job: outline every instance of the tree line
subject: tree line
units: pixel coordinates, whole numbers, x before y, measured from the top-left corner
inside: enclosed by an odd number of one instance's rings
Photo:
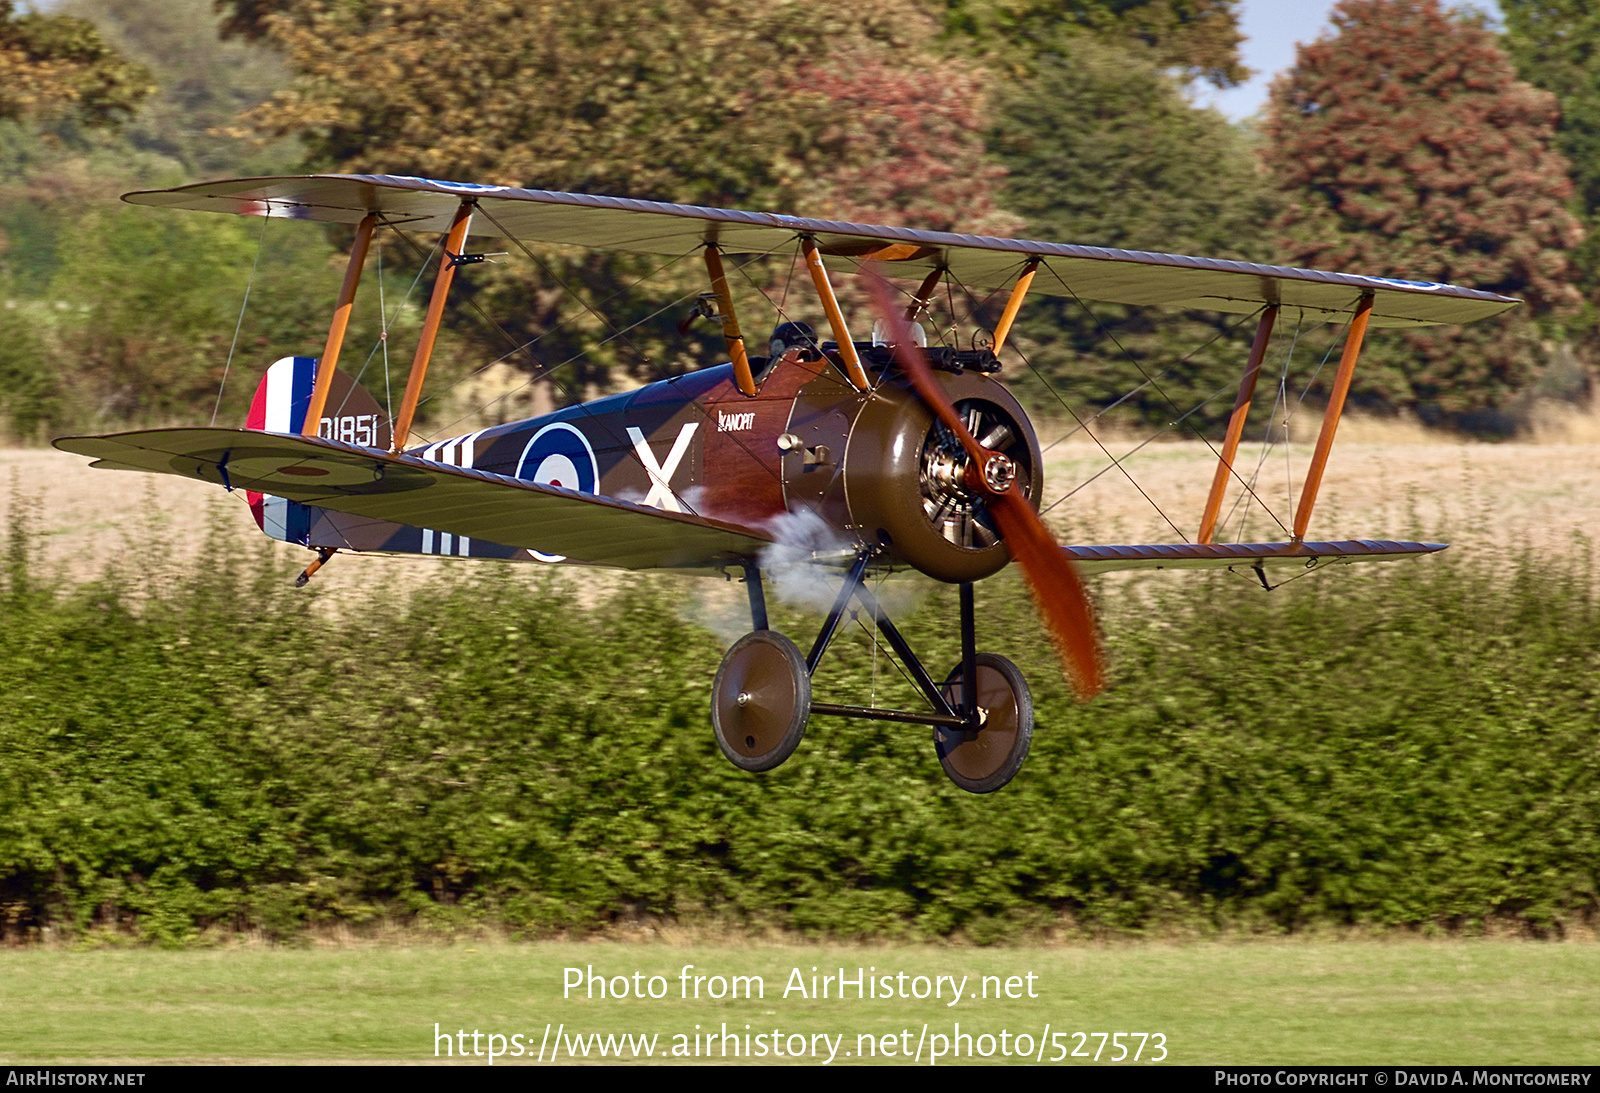
[[[1195,104],[1197,89],[1244,80],[1235,0],[900,0],[872,5],[724,0],[216,0],[70,0],[42,15],[0,0],[0,416],[22,438],[65,428],[193,419],[234,365],[257,373],[268,355],[315,351],[348,234],[288,231],[118,207],[116,192],[224,175],[309,170],[390,172],[1241,259],[1461,283],[1521,297],[1526,306],[1470,328],[1376,333],[1353,397],[1368,409],[1481,432],[1513,431],[1535,397],[1587,400],[1600,343],[1595,317],[1600,255],[1590,230],[1600,208],[1600,76],[1594,64],[1600,21],[1580,0],[1503,0],[1504,27],[1431,0],[1341,0],[1327,34],[1303,45],[1260,114],[1240,125]],[[629,323],[700,287],[691,268],[664,270],[626,256],[537,251],[473,270],[468,297],[453,308],[446,382],[496,359],[524,378],[563,362],[557,402],[695,366],[719,352],[713,334],[678,335],[672,310],[619,336],[592,312],[607,309]],[[1063,413],[1115,412],[1161,424],[1234,383],[1250,331],[1210,313],[1173,313],[1036,300],[1014,342],[1029,367],[1013,368],[1022,396]],[[387,249],[385,318],[371,305],[358,335],[376,346],[381,325],[415,320],[405,291],[430,240]],[[749,268],[739,291],[810,318],[788,293],[795,267],[778,255]],[[996,305],[953,285],[933,316],[937,332],[992,324]],[[1315,356],[1330,330],[1307,330],[1298,380],[1316,398]],[[1188,423],[1211,430],[1231,401],[1214,397]],[[238,381],[221,405],[236,417],[252,384]],[[253,309],[233,332],[248,280]]]

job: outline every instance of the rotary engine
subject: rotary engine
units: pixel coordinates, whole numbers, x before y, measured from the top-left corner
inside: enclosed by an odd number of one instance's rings
[[[910,390],[891,381],[858,401],[853,412],[813,420],[802,458],[785,462],[785,486],[791,497],[804,499],[810,477],[823,516],[855,537],[884,546],[892,558],[937,579],[953,583],[976,581],[999,571],[1010,559],[981,493],[968,484],[969,458],[959,441]],[[939,373],[939,377],[970,432],[992,455],[979,470],[991,487],[1020,490],[1036,510],[1042,487],[1042,460],[1038,440],[1020,405],[1000,383],[980,373]],[[812,443],[831,433],[843,456],[829,452],[827,443]],[[835,462],[842,473],[826,475],[827,489],[816,471],[831,470]],[[797,404],[797,419],[803,417],[803,405]]]

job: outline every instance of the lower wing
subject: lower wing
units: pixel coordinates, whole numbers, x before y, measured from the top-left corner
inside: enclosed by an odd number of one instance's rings
[[[1307,570],[1338,563],[1418,557],[1445,549],[1448,544],[1382,540],[1348,540],[1321,542],[1285,542],[1242,544],[1168,544],[1067,546],[1063,548],[1082,573],[1089,574],[1118,570],[1197,568],[1245,568],[1259,570],[1269,567],[1294,567]]]
[[[342,513],[446,532],[591,564],[631,569],[718,567],[754,558],[772,539],[766,531],[684,513],[678,513],[513,478],[314,437],[236,429],[183,428],[57,439],[56,448],[97,459],[95,466],[174,474],[234,489],[247,489]]]

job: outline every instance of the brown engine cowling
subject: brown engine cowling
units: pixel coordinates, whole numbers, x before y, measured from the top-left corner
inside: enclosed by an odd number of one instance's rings
[[[958,441],[908,388],[892,378],[867,395],[855,395],[829,377],[820,377],[797,398],[787,437],[791,451],[783,459],[785,491],[790,507],[809,503],[829,522],[856,539],[885,546],[893,560],[909,565],[937,579],[953,583],[979,580],[1002,569],[1010,559],[980,496],[965,484],[967,458]],[[938,373],[938,377],[979,443],[1006,456],[991,472],[1014,474],[1012,489],[1020,489],[1037,510],[1042,487],[1042,459],[1037,438],[1020,405],[1003,385],[984,373]]]

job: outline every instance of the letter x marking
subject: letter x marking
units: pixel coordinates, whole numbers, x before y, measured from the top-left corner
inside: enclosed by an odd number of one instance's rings
[[[682,427],[664,463],[658,463],[642,431],[635,427],[628,427],[627,432],[633,443],[635,452],[643,465],[651,482],[649,493],[643,501],[643,505],[661,508],[668,511],[683,512],[683,508],[671,486],[670,479],[687,450],[698,423],[690,421]]]

